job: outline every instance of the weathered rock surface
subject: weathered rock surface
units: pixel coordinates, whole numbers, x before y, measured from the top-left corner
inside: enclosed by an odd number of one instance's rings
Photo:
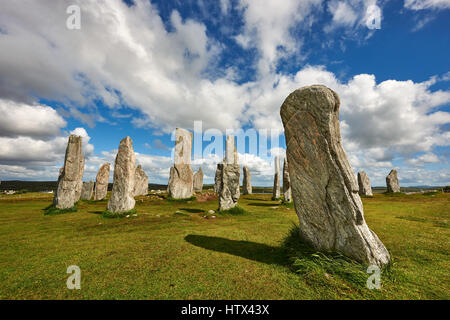
[[[394,168],[393,170],[391,170],[389,174],[386,178],[387,192],[392,193],[394,193],[401,192],[399,183],[398,178],[397,172]]]
[[[215,175],[214,191],[217,193],[220,193],[221,177],[222,173],[221,172],[222,167],[218,167],[220,166],[218,164],[217,167]]]
[[[252,194],[251,175],[249,170],[247,166],[244,166],[243,169],[243,195]]]
[[[372,190],[369,178],[366,172],[362,171],[363,172],[358,172],[358,176],[359,194],[362,195],[369,196],[373,196]]]
[[[170,176],[168,186],[168,190],[169,196],[175,199],[183,199],[192,197],[193,193],[193,171],[190,166],[192,147],[193,134],[186,130],[177,127],[175,137],[175,153],[174,166],[170,170]]]
[[[204,175],[201,166],[198,171],[194,174],[193,180],[193,184],[194,192],[202,192],[203,186],[203,179]]]
[[[71,135],[69,138],[66,150],[64,165],[60,170],[58,181],[58,186],[54,198],[54,207],[61,209],[65,209],[72,208],[79,199],[80,201],[82,185],[82,180],[84,172],[84,167],[85,159],[82,152],[82,136]]]
[[[275,199],[279,199],[280,197],[280,163],[279,158],[277,155],[274,160],[275,171],[274,174],[274,180],[273,193],[272,198]]]
[[[135,205],[134,193],[135,179],[135,165],[136,159],[133,148],[131,137],[125,137],[120,143],[117,155],[115,161],[113,186],[110,199],[107,206],[108,210],[113,213],[123,213],[134,209]]]
[[[285,130],[286,143],[293,200],[299,220],[300,237],[318,250],[327,251],[336,251],[363,263],[379,265],[386,265],[390,260],[389,254],[385,247],[374,232],[369,229],[364,219],[363,208],[354,174],[341,144],[341,139],[339,123],[339,111],[340,101],[338,95],[330,89],[321,85],[314,85],[296,90],[287,97],[281,108],[281,116]]]
[[[223,163],[218,165],[218,169],[221,174],[220,179],[219,206],[219,210],[225,210],[230,209],[236,206],[238,201],[240,197],[240,188],[239,190],[240,182],[240,168],[239,164],[227,164]]]
[[[227,136],[225,157],[223,163],[217,165],[216,177],[218,174],[218,184],[217,188],[219,191],[219,210],[225,210],[230,209],[236,206],[240,195],[240,167],[238,163],[238,159],[234,136]]]
[[[140,196],[147,195],[148,193],[148,177],[140,164],[136,167],[135,174],[134,197],[135,196]]]
[[[283,168],[283,187],[284,201],[287,202],[291,202],[292,200],[292,196],[290,182],[290,177],[288,167],[287,159],[285,158],[284,157]]]
[[[82,186],[81,197],[82,200],[91,200],[93,195],[94,186],[94,182],[92,181],[88,181],[90,182],[83,182]]]
[[[110,165],[111,164],[107,163],[101,166],[96,177],[96,180],[94,190],[94,200],[102,200],[106,197],[108,188],[108,185],[110,173]]]

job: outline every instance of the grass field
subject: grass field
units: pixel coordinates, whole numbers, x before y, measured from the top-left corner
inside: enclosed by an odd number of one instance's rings
[[[437,193],[408,195],[393,195],[377,194],[372,198],[363,198],[366,221],[388,248],[394,261],[382,274],[380,291],[366,289],[367,272],[365,267],[332,254],[322,255],[316,253],[298,239],[295,227],[298,222],[294,209],[270,200],[271,194],[242,196],[238,204],[247,212],[239,215],[206,214],[208,210],[217,210],[217,199],[184,202],[168,201],[157,196],[139,197],[137,201],[137,216],[110,220],[100,215],[106,209],[106,201],[78,203],[78,212],[49,216],[44,215],[44,210],[51,202],[52,195],[32,193],[0,197],[0,299],[450,299],[450,231],[449,227],[450,207],[450,195]],[[66,268],[72,264],[81,267],[81,290],[68,290],[66,286]]]

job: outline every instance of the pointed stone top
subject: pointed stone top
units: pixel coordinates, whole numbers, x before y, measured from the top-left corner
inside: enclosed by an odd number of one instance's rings
[[[174,161],[175,165],[184,164],[191,164],[192,143],[193,137],[193,133],[187,130],[180,128],[176,128],[175,135],[175,148]]]
[[[224,163],[229,164],[238,164],[238,156],[235,144],[235,137],[232,135],[228,135],[226,139],[226,147],[225,154]]]

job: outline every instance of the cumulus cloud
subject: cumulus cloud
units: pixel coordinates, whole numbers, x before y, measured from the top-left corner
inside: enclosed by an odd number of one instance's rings
[[[261,57],[258,62],[258,69],[261,75],[269,73],[276,67],[276,63],[281,57],[285,57],[295,53],[300,54],[299,50],[302,44],[298,39],[294,39],[290,31],[294,27],[298,27],[310,28],[313,21],[312,14],[314,10],[321,10],[322,0],[308,0],[304,1],[288,0],[281,2],[274,0],[253,1],[251,0],[239,0],[240,8],[243,12],[245,25],[243,32],[236,37],[236,41],[244,47],[256,47],[260,53]]]
[[[23,103],[19,103],[9,100],[0,99],[0,136],[7,137],[27,136],[44,138],[53,136],[58,134],[61,128],[65,127],[67,123],[53,108],[39,104],[31,105]]]

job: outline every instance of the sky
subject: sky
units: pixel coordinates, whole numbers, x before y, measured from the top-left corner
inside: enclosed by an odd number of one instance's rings
[[[401,186],[450,184],[450,0],[253,0],[185,0],[181,1],[115,0],[102,1],[86,0],[1,0],[0,5],[0,180],[56,180],[63,162],[68,136],[72,134],[82,135],[86,163],[84,181],[94,179],[99,168],[105,161],[113,164],[120,140],[127,136],[132,138],[137,160],[149,177],[149,182],[166,184],[173,161],[173,132],[177,126],[195,132],[192,169],[203,168],[206,183],[213,183],[216,164],[222,160],[225,134],[237,135],[240,164],[249,166],[253,185],[270,186],[273,182],[274,156],[284,157],[286,145],[279,111],[284,100],[294,89],[313,84],[323,84],[337,92],[341,99],[340,116],[342,143],[354,171],[367,171],[373,186],[383,186],[390,169],[397,169]]]

